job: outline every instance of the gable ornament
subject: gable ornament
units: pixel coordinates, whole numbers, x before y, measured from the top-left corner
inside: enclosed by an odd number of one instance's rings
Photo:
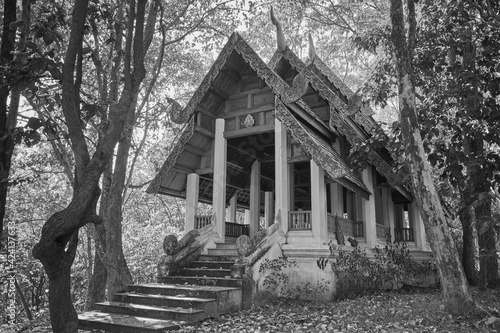
[[[247,128],[253,127],[255,123],[255,121],[252,115],[250,114],[248,114],[245,119],[244,122],[244,126]]]

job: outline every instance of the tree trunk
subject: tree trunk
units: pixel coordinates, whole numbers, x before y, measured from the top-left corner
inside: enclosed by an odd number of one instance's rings
[[[3,237],[3,223],[5,215],[5,210],[7,199],[8,183],[8,179],[10,172],[11,160],[14,149],[14,141],[12,135],[12,128],[9,128],[9,124],[13,120],[9,121],[9,107],[8,100],[10,89],[3,74],[0,80],[0,247]],[[13,59],[13,52],[15,48],[15,32],[9,28],[11,23],[16,21],[16,0],[4,0],[3,22],[0,53],[0,65],[5,66],[10,66],[10,63]]]
[[[135,117],[134,112],[129,112],[129,114],[123,135],[118,145],[109,197],[107,202],[106,219],[106,252],[111,265],[108,266],[107,285],[107,295],[109,300],[113,299],[114,293],[124,290],[126,286],[132,282],[132,276],[129,270],[123,253],[122,234],[122,222],[123,218],[122,211],[122,205],[126,174],[130,147],[131,131],[134,125],[134,121]],[[132,109],[135,110],[135,102]]]
[[[106,268],[97,249],[96,249],[92,276],[89,285],[89,289],[87,295],[85,308],[87,310],[91,310],[95,309],[95,303],[100,302],[105,300],[106,292],[106,285],[107,273]]]
[[[475,228],[477,232],[479,253],[479,264],[480,268],[479,281],[482,286],[494,281],[498,278],[498,264],[495,243],[495,234],[492,221],[491,198],[489,195],[491,188],[487,174],[483,168],[482,162],[485,151],[483,134],[477,130],[472,129],[464,133],[463,140],[464,151],[469,160],[468,165],[466,169],[467,173],[464,194],[466,208],[470,207],[474,212]],[[465,114],[472,119],[481,119],[481,96],[477,86],[471,85],[466,88],[464,100],[464,104]],[[472,28],[466,26],[463,33],[466,37],[465,44],[463,48],[463,66],[465,71],[474,74],[476,71],[476,48],[473,39],[473,33]]]
[[[41,261],[49,277],[49,306],[52,325],[54,332],[77,332],[78,318],[71,302],[70,287],[70,270],[76,251],[78,229],[88,223],[101,223],[96,213],[97,201],[100,195],[99,184],[100,177],[111,159],[116,145],[122,133],[128,114],[137,98],[141,83],[145,77],[144,54],[144,24],[146,0],[131,1],[129,11],[129,22],[127,36],[127,45],[124,52],[123,87],[118,103],[110,106],[110,117],[103,129],[104,135],[99,140],[91,159],[82,129],[79,108],[79,92],[75,84],[81,79],[77,76],[82,72],[77,70],[75,79],[75,64],[81,52],[88,0],[76,0],[74,5],[70,36],[63,66],[62,81],[62,100],[63,112],[76,164],[75,190],[71,201],[66,208],[52,215],[43,226],[40,240],[33,250],[33,255]]]
[[[464,270],[464,272],[470,285],[474,286],[478,284],[478,275],[475,266],[475,252],[476,247],[475,242],[475,226],[474,222],[475,218],[473,217],[474,211],[472,207],[466,205],[459,214],[463,232],[462,239],[463,244],[462,255],[462,263]]]
[[[106,249],[106,236],[105,223],[106,225],[105,213],[109,196],[111,184],[111,176],[112,172],[111,163],[109,163],[103,174],[102,181],[102,191],[99,210],[99,215],[104,222],[100,225],[95,225],[96,231],[93,233],[95,245],[95,257],[93,270],[86,301],[86,308],[90,309],[94,309],[96,302],[103,302],[106,298],[106,292],[107,270],[106,264],[107,260]]]
[[[440,198],[435,187],[424,150],[419,128],[416,111],[415,92],[413,80],[412,54],[415,38],[415,16],[413,0],[408,0],[407,9],[408,7],[409,34],[407,40],[405,28],[403,5],[401,0],[391,0],[392,42],[395,48],[401,128],[403,139],[407,154],[406,160],[409,167],[414,195],[424,223],[427,237],[433,251],[441,280],[445,309],[449,312],[455,314],[465,314],[472,308],[473,302],[465,275],[462,268],[460,260],[441,205]]]

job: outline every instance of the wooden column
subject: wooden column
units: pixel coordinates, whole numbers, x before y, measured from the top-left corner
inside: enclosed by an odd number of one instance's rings
[[[321,244],[323,243],[327,243],[328,234],[327,230],[326,191],[324,169],[316,164],[313,160],[310,161],[311,171],[311,211],[312,233],[315,241]]]
[[[237,202],[237,194],[235,194],[230,200],[230,204],[228,210],[228,215],[227,219],[229,223],[230,222],[236,223]]]
[[[364,235],[366,242],[368,248],[373,248],[377,245],[376,224],[376,208],[374,195],[373,176],[372,167],[368,166],[362,173],[362,178],[364,183],[367,188],[372,194],[368,200],[364,200],[364,209],[365,215],[364,220]]]
[[[218,233],[224,243],[225,237],[225,222],[226,200],[226,171],[227,165],[226,161],[227,157],[227,142],[224,136],[225,121],[221,118],[217,118],[215,124],[214,153],[213,191],[213,196],[212,200],[215,223],[214,230]]]
[[[260,185],[261,169],[261,165],[260,161],[256,160],[253,164],[251,169],[250,192],[250,207],[249,211],[250,225],[250,239],[259,231],[260,209]]]
[[[343,204],[342,187],[340,184],[336,183],[330,183],[330,194],[331,200],[332,214],[335,215],[335,214],[341,217],[343,217]]]
[[[287,150],[287,136],[286,129],[282,123],[277,119],[275,119],[275,170],[276,204],[276,221],[280,222],[285,233],[288,231],[288,218],[290,207],[290,202],[289,195],[290,197],[289,176],[289,168],[287,159],[288,155]]]
[[[186,197],[186,205],[185,222],[185,226],[184,231],[187,232],[195,229],[196,216],[198,203],[199,189],[199,175],[195,173],[187,174]]]
[[[265,226],[266,228],[273,224],[274,222],[274,193],[266,190],[265,195]]]
[[[395,239],[395,212],[395,208],[391,195],[391,191],[389,188],[387,191],[387,214],[386,216],[388,220],[391,236],[392,243]]]

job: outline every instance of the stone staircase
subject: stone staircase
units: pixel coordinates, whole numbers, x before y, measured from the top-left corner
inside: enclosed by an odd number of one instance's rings
[[[238,311],[242,309],[242,279],[231,279],[231,269],[237,257],[234,243],[218,243],[215,249],[209,249],[207,255],[200,256],[198,260],[190,263],[188,267],[182,269],[179,276],[159,277],[157,283],[137,285],[129,285],[125,291],[116,293],[113,302],[95,303],[96,310],[79,315],[79,330],[103,330],[107,332],[162,332],[179,329],[181,325],[226,313]]]

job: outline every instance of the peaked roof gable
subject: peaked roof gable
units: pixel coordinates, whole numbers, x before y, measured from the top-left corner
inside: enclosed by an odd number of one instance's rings
[[[355,95],[345,84],[317,55],[314,59],[314,67],[312,71],[306,74],[306,78],[314,90],[323,98],[329,102],[330,106],[330,128],[336,128],[353,145],[361,144],[366,139],[359,130],[360,125],[370,133],[380,126],[371,116],[373,113],[369,107],[364,106],[353,115],[348,114],[347,102]],[[368,158],[375,167],[388,181],[394,187],[404,185],[403,181],[393,170],[392,166],[388,163],[376,152],[372,148],[368,152]],[[284,52],[276,51],[269,63],[269,66],[274,69],[284,58],[298,72],[305,68],[306,64],[296,56],[294,52],[287,48]],[[333,87],[338,92],[336,93],[332,90]]]
[[[237,52],[241,57],[265,83],[277,97],[276,99],[283,107],[287,107],[294,111],[301,110],[314,119],[314,123],[328,131],[330,130],[304,100],[300,99],[295,102],[282,104],[281,100],[290,100],[290,96],[294,96],[294,92],[286,82],[266,64],[244,40],[238,33],[233,33],[199,86],[186,106],[180,113],[171,115],[177,123],[188,123],[182,133],[174,143],[174,146],[162,167],[148,188],[147,193],[153,193],[158,192],[164,179],[175,167],[177,160],[182,153],[186,145],[191,139],[196,129],[192,116],[210,91],[211,87],[233,53]],[[323,158],[321,164],[331,178],[353,183],[356,189],[369,194],[369,192],[359,178],[349,168],[333,148],[329,149],[315,138],[314,133],[302,127],[297,130],[306,135],[300,144],[305,145],[304,140],[309,139],[310,143],[306,149],[313,159]],[[288,123],[287,128],[292,131],[292,123]],[[293,126],[300,123],[294,118]],[[331,156],[327,159],[323,156]]]
[[[185,123],[194,113],[206,95],[208,94],[211,87],[218,75],[223,69],[228,59],[235,50],[243,59],[271,89],[273,93],[284,100],[288,100],[292,99],[295,93],[285,81],[266,64],[236,31],[230,37],[228,41],[221,51],[219,55],[188,103],[178,114],[171,115],[175,123]],[[304,108],[314,117],[315,115],[305,102],[298,101],[297,104]]]

